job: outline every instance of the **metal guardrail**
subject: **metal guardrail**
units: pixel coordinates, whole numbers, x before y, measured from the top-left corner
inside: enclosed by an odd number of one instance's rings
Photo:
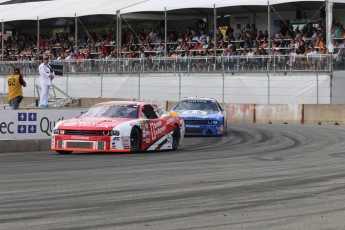
[[[222,56],[210,57],[206,56],[198,57],[189,57],[135,58],[101,59],[69,60],[53,60],[51,64],[56,64],[63,65],[63,70],[65,74],[86,73],[123,73],[127,74],[138,73],[177,72],[185,72],[189,73],[208,72],[218,73],[229,72],[299,72],[309,71],[328,72],[335,70],[345,70],[345,59],[339,58],[333,60],[333,55],[281,55],[277,56],[273,55],[265,55],[263,56]],[[0,63],[0,71],[4,74],[8,74],[12,73],[15,67],[19,67],[24,74],[32,75],[33,74],[37,75],[40,62],[36,61],[9,61]]]

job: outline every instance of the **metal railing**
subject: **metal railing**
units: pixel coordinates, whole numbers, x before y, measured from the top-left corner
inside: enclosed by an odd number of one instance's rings
[[[54,60],[50,63],[55,64],[63,65],[63,71],[65,74],[86,73],[92,74],[101,73],[122,73],[126,74],[141,73],[152,73],[163,72],[172,73],[176,72],[185,73],[201,73],[205,72],[220,73],[243,72],[301,72],[308,71],[329,72],[335,70],[345,70],[345,59],[341,58],[334,60],[331,55],[281,55],[277,56],[273,55],[265,55],[261,56],[225,56],[209,57],[205,56],[199,57],[187,57],[137,58],[100,59],[70,60]],[[38,67],[41,62],[35,61],[9,61],[0,63],[0,70],[2,74],[8,74],[12,73],[15,67],[19,67],[23,73],[30,75],[34,74],[38,74]]]

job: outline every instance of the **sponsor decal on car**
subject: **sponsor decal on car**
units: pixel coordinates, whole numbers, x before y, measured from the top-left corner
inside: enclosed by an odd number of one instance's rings
[[[129,149],[130,147],[130,138],[128,137],[122,137],[122,144],[124,149]]]
[[[70,136],[70,139],[77,140],[89,140],[89,137],[87,136]]]
[[[168,125],[169,124],[173,122],[174,122],[175,118],[173,117],[168,119],[166,124]]]
[[[154,123],[150,123],[151,134],[152,140],[155,140],[159,134],[164,132],[166,130],[166,126],[159,127],[162,125],[162,121],[161,121]]]
[[[172,138],[173,140],[172,136],[172,132],[171,132],[167,134],[167,142],[172,142]]]
[[[112,150],[116,149],[116,143],[112,141],[110,145],[110,149]]]
[[[112,137],[112,141],[119,141],[120,139],[120,137]]]

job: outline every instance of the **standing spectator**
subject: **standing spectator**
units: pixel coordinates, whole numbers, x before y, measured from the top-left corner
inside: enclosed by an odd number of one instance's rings
[[[233,35],[235,38],[235,40],[239,40],[242,33],[241,24],[237,24],[236,28],[233,33]]]
[[[24,77],[20,74],[20,70],[19,68],[15,68],[14,71],[14,73],[7,78],[8,88],[8,94],[9,104],[13,110],[18,109],[21,102],[23,98],[22,92],[22,88],[23,86],[26,87],[26,83],[23,78]]]
[[[257,35],[256,40],[261,40],[259,41],[264,40],[265,37],[262,31],[260,29]]]
[[[39,67],[39,71],[40,77],[39,76],[41,88],[42,89],[41,93],[40,98],[39,108],[49,108],[48,103],[49,89],[55,76],[53,69],[52,69],[48,63],[49,59],[49,57],[45,56],[44,58],[43,56],[43,61],[40,65]]]

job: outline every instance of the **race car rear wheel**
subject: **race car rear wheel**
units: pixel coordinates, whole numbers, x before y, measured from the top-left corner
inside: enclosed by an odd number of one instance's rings
[[[141,137],[139,129],[135,127],[133,127],[131,131],[130,138],[130,146],[131,152],[140,152],[141,150]]]
[[[180,128],[178,126],[174,126],[174,128],[172,136],[173,137],[172,144],[172,148],[173,150],[177,150],[180,144],[181,135]]]
[[[67,155],[72,153],[72,151],[68,151],[56,150],[56,152],[63,155]]]

